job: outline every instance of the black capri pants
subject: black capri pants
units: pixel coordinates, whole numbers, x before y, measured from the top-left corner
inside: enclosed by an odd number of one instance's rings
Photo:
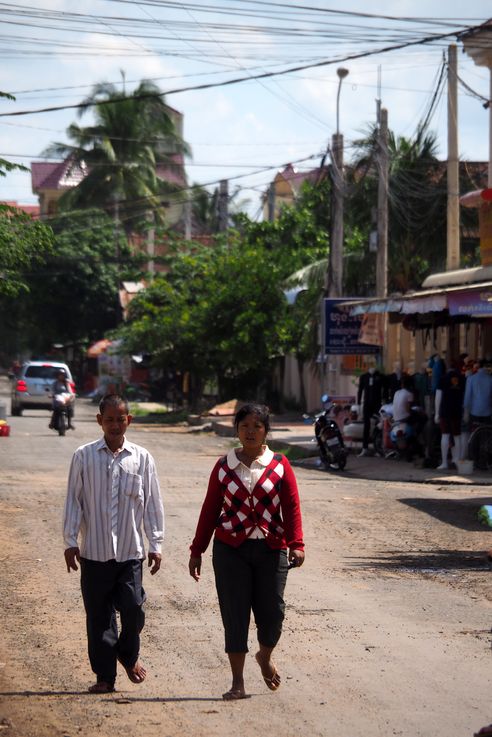
[[[287,550],[272,550],[265,540],[245,540],[237,549],[216,539],[213,544],[213,565],[221,615],[225,632],[225,652],[230,653],[248,653],[248,635],[251,610],[254,615],[259,643],[267,647],[275,647],[280,637],[285,611],[285,605],[283,597],[288,571]]]

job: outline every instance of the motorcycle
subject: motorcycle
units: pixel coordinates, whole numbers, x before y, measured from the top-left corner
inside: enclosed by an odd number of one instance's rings
[[[52,418],[49,427],[57,431],[60,436],[64,436],[66,434],[66,430],[70,424],[69,415],[70,407],[74,398],[66,394],[56,394],[54,397]]]
[[[321,462],[328,468],[342,470],[344,469],[347,461],[347,451],[341,431],[338,424],[333,418],[332,413],[334,405],[330,401],[328,395],[323,395],[321,399],[324,407],[323,411],[315,416],[314,429]]]
[[[344,441],[348,443],[363,443],[364,423],[362,417],[361,409],[359,405],[351,405],[349,417],[343,429],[343,433]],[[370,419],[370,433],[369,438],[377,455],[385,455],[382,451],[382,427],[380,413],[374,413]]]
[[[419,441],[419,437],[427,421],[427,417],[424,411],[420,407],[416,406],[411,407],[409,417],[404,420],[395,421],[393,417],[392,405],[383,405],[380,410],[380,419],[379,428],[381,435],[381,447],[384,453],[384,458],[389,459],[400,458],[404,453],[409,461],[415,453],[421,453],[421,446]]]

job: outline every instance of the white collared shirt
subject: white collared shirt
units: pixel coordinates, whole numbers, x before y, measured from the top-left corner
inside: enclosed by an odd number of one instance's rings
[[[80,532],[81,540],[80,549],[82,557],[102,562],[114,559],[121,561],[145,558],[144,531],[149,543],[149,552],[160,553],[164,534],[164,513],[154,460],[147,450],[125,439],[122,448],[114,454],[108,447],[103,436],[100,440],[81,446],[75,451],[70,468],[64,514],[63,530],[65,547],[79,547],[78,538]],[[114,529],[112,523],[112,508],[117,502],[117,522]]]
[[[263,454],[254,460],[249,468],[237,458],[236,451],[240,449],[234,449],[229,452],[227,456],[227,464],[237,475],[250,494],[263,474],[266,468],[273,458],[273,452],[265,445]],[[257,525],[247,539],[264,539],[264,533]]]

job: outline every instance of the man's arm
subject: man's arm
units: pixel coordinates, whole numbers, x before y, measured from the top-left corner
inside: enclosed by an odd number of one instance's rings
[[[76,452],[73,457],[70,468],[67,487],[67,492],[64,509],[63,520],[63,534],[65,546],[65,561],[67,565],[67,571],[74,570],[78,570],[76,562],[80,560],[80,553],[78,545],[78,536],[80,529],[82,517],[82,504],[81,502],[83,485],[80,462]]]
[[[162,558],[161,551],[162,543],[164,538],[165,522],[164,511],[158,479],[154,460],[149,454],[144,475],[144,496],[145,500],[144,515],[144,530],[149,543],[148,564],[151,569],[150,573],[153,575],[160,569]]]

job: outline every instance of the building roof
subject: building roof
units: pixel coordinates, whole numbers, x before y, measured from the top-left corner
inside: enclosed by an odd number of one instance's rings
[[[87,173],[77,165],[73,165],[70,158],[62,162],[31,162],[31,179],[33,192],[37,193],[41,190],[61,190],[70,189],[78,185]],[[186,178],[184,170],[184,159],[182,154],[174,154],[170,156],[171,164],[158,164],[157,169],[157,177],[180,186],[186,186]]]
[[[35,219],[39,218],[40,214],[40,209],[39,205],[33,205],[21,204],[16,201],[1,201],[0,204],[5,205],[9,207],[15,208],[29,215]]]
[[[78,185],[85,176],[85,172],[78,165],[74,165],[70,157],[62,162],[31,162],[31,173],[32,189],[35,194],[40,190],[52,190],[69,189]]]
[[[307,171],[301,172],[296,169],[290,162],[283,170],[277,173],[276,179],[280,178],[283,179],[290,184],[294,193],[297,194],[304,182],[316,183],[319,179],[323,177],[327,170],[327,167],[320,167]]]

